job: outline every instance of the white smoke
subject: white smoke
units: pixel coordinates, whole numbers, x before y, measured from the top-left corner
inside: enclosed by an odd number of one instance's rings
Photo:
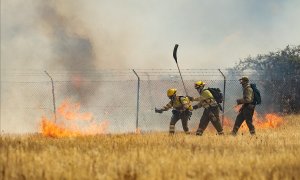
[[[300,24],[298,23],[300,2],[296,0],[284,1],[243,1],[235,0],[221,1],[217,0],[207,1],[199,1],[169,0],[163,1],[153,0],[147,1],[131,0],[127,1],[83,0],[66,0],[62,1],[54,0],[1,0],[1,72],[2,92],[1,104],[7,114],[13,113],[17,116],[5,120],[7,129],[13,130],[17,127],[28,129],[32,117],[24,117],[24,112],[13,110],[17,107],[24,108],[29,101],[36,107],[42,106],[46,103],[42,99],[50,99],[47,92],[49,84],[34,93],[34,97],[29,93],[35,90],[34,85],[18,84],[11,88],[11,84],[4,82],[12,80],[19,81],[49,81],[48,77],[43,74],[44,70],[65,72],[64,78],[71,81],[77,78],[87,80],[82,89],[66,88],[65,94],[71,94],[82,102],[96,101],[94,98],[101,84],[88,83],[90,76],[86,75],[90,70],[113,68],[177,68],[172,58],[172,51],[175,43],[179,43],[178,61],[181,68],[223,68],[232,67],[240,58],[276,50],[284,47],[288,44],[296,45],[300,43]],[[112,98],[111,94],[106,96],[105,102]]]

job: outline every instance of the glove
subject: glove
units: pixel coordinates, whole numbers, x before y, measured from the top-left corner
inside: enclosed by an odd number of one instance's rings
[[[242,104],[242,100],[241,99],[237,99],[237,101],[236,99],[237,105]]]
[[[160,109],[155,108],[155,112],[158,113],[162,113],[163,111],[164,110]]]
[[[188,97],[190,101],[194,101],[194,98],[190,96],[186,96]]]
[[[194,105],[193,108],[194,109],[198,109],[199,108],[198,105]]]

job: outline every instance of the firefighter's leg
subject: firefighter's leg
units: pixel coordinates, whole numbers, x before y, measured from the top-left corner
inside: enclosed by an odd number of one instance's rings
[[[210,120],[212,123],[214,127],[217,131],[219,135],[224,135],[223,130],[219,116],[219,108],[217,107],[211,107],[210,110]]]
[[[170,134],[174,134],[175,132],[175,125],[180,118],[178,113],[173,113],[173,115],[172,115],[170,124],[169,131]]]
[[[200,120],[199,126],[196,132],[196,135],[200,135],[201,136],[206,128],[209,122],[209,110],[207,109],[205,109],[202,116]]]
[[[189,131],[188,124],[189,116],[186,114],[182,114],[181,119],[183,129],[187,135],[188,133],[189,135]]]
[[[239,113],[236,118],[234,126],[232,131],[232,135],[236,135],[238,131],[238,130],[243,122],[245,118],[244,119],[243,111],[245,110],[243,110],[240,112]]]
[[[251,135],[255,135],[255,128],[253,124],[253,119],[254,109],[249,108],[245,108],[244,114],[246,121],[246,123],[249,129]]]

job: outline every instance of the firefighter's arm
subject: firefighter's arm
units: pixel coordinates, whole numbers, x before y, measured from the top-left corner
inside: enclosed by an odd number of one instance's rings
[[[166,111],[170,109],[171,107],[172,109],[172,102],[170,101],[169,103],[162,108],[155,108],[155,112],[158,113],[163,113],[161,112]]]
[[[211,95],[210,91],[206,90],[204,90],[199,97],[193,99],[195,100],[192,101],[197,101],[202,102],[208,99],[209,99],[213,98],[212,93]]]
[[[243,98],[235,100],[237,101],[237,105],[243,104],[244,100]]]
[[[197,109],[202,107],[202,104],[205,99],[203,96],[199,96],[201,97],[194,98],[194,102],[195,101],[199,102],[197,104],[193,106],[193,109]]]
[[[189,98],[189,101],[194,101],[195,98],[190,96],[186,96]]]
[[[209,99],[213,99],[214,98],[212,94],[209,90],[205,89],[207,90],[204,90],[201,94],[201,96],[204,97],[202,98],[206,100]]]
[[[201,93],[201,96],[193,99],[195,100],[193,101],[198,101],[198,104],[193,106],[193,109],[197,109],[202,107],[204,102],[208,99],[209,99],[213,98],[212,94],[209,92],[211,91],[205,90]]]
[[[240,105],[238,104],[252,103],[253,99],[252,98],[253,90],[250,88],[246,88],[248,89],[245,89],[243,94],[243,98],[237,100],[237,104]]]
[[[186,96],[188,97],[182,97],[181,101],[184,109],[187,110],[188,110],[192,111],[193,109],[190,103],[190,97]]]
[[[197,109],[202,107],[202,105],[203,104],[199,103],[195,105],[194,104],[193,109]]]
[[[205,99],[204,98],[200,96],[201,97],[194,98],[194,102],[195,101],[199,102],[197,104],[193,106],[193,109],[197,109],[202,107],[202,104]]]
[[[200,102],[204,100],[204,99],[206,99],[201,96],[200,96],[196,98],[194,98],[194,101]]]

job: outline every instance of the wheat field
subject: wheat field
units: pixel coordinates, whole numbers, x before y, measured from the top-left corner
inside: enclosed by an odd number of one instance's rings
[[[235,137],[229,135],[217,136],[214,131],[207,130],[202,137],[180,133],[171,136],[166,133],[151,133],[90,136],[66,138],[54,138],[44,137],[40,134],[20,135],[1,135],[0,140],[0,179],[124,179],[300,179],[300,116],[285,116],[285,122],[280,128],[257,130],[257,136],[251,136],[246,132]],[[227,133],[230,129],[225,129]]]

